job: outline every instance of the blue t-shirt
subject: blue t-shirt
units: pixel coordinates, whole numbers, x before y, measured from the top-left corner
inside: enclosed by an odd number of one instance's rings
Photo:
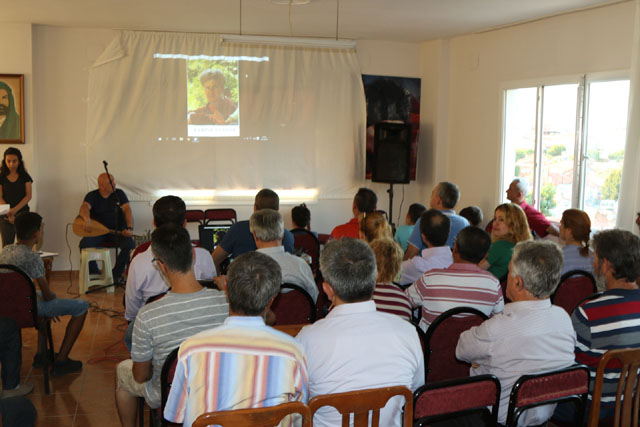
[[[223,249],[234,258],[244,253],[256,250],[257,248],[252,234],[250,230],[249,220],[240,221],[233,225],[225,235],[220,244]],[[286,252],[293,253],[294,247],[294,238],[290,231],[285,229],[283,239],[283,245]]]
[[[99,190],[94,190],[90,192],[85,196],[84,201],[88,203],[91,207],[90,212],[90,217],[96,220],[111,229],[115,229],[115,210],[118,199],[121,207],[129,203],[127,196],[122,190],[116,188],[116,192],[105,198],[100,195]],[[120,209],[120,214],[118,218],[118,230],[122,230],[126,228],[126,221],[123,213]]]
[[[408,244],[408,240],[414,228],[414,225],[402,225],[397,228],[394,240],[401,245],[403,251],[406,251]]]
[[[447,216],[450,220],[450,229],[446,245],[453,249],[456,236],[461,230],[470,225],[467,219],[456,214],[454,210],[442,210],[441,212]],[[415,225],[411,235],[407,241],[421,251],[426,248],[426,245],[422,242],[420,230],[420,220],[419,218]]]

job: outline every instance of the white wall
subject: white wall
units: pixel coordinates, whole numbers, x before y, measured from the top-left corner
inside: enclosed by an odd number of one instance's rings
[[[462,195],[458,208],[474,203],[483,209],[486,221],[492,216],[494,207],[500,202],[501,130],[502,113],[500,109],[501,85],[506,82],[530,79],[626,69],[630,68],[633,28],[634,2],[619,4],[561,16],[490,32],[455,38],[450,41],[450,81],[448,159],[449,178],[460,186]]]

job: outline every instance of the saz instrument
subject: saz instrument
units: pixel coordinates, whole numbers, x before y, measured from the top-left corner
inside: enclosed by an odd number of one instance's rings
[[[81,237],[95,237],[104,235],[109,234],[115,234],[122,235],[122,231],[111,230],[107,227],[101,223],[95,220],[91,219],[92,225],[92,230],[87,232],[84,228],[85,220],[81,216],[77,216],[72,226],[73,232],[77,235]],[[132,237],[141,237],[139,236],[133,235]]]

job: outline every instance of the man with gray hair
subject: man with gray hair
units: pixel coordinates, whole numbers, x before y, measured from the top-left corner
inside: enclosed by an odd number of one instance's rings
[[[301,258],[286,252],[282,243],[284,232],[284,225],[282,217],[277,211],[270,209],[262,209],[253,213],[250,219],[250,230],[254,238],[258,252],[264,253],[274,259],[280,266],[282,273],[282,283],[293,284],[301,287],[310,295],[314,302],[317,300],[318,293],[318,288],[315,283],[310,266]]]
[[[347,237],[327,243],[320,257],[320,268],[324,278],[323,288],[334,307],[325,318],[303,328],[296,338],[302,345],[307,355],[310,397],[327,394],[390,386],[403,385],[415,390],[424,383],[424,360],[421,345],[415,329],[410,323],[395,315],[376,311],[376,306],[372,299],[377,275],[376,261],[372,249],[363,241]],[[380,411],[380,426],[401,426],[402,397],[395,397]],[[341,416],[335,409],[327,407],[317,411],[314,417],[314,426],[332,426],[341,425]]]
[[[568,367],[574,363],[573,350],[577,339],[568,314],[562,308],[552,305],[549,298],[557,286],[563,262],[562,250],[554,243],[545,241],[524,241],[516,244],[509,267],[507,295],[513,302],[505,305],[503,313],[495,316],[461,334],[456,349],[456,358],[472,363],[470,375],[495,374],[501,382],[501,393],[498,420],[503,425],[506,421],[510,393],[514,384],[521,375],[542,373]],[[523,425],[537,425],[545,423],[552,415],[555,404],[527,410],[521,418]]]
[[[542,238],[549,234],[556,236],[559,236],[559,229],[549,221],[542,213],[531,206],[525,201],[528,190],[528,184],[523,178],[514,178],[506,192],[508,200],[515,204],[519,205],[525,213],[532,233],[535,232],[535,236]]]

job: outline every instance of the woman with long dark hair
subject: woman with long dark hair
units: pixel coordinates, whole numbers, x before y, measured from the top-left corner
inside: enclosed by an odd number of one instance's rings
[[[15,229],[13,223],[17,213],[30,210],[28,204],[32,196],[32,179],[26,170],[20,149],[10,147],[5,150],[2,163],[0,167],[0,204],[7,204],[11,207],[8,212],[0,218],[0,232],[3,247],[14,242],[15,235]]]

